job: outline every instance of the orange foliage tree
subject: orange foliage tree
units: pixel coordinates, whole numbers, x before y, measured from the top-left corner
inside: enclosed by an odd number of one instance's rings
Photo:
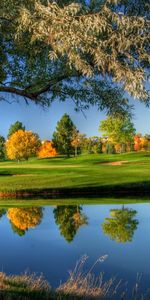
[[[44,141],[39,149],[38,153],[37,154],[39,158],[43,158],[54,157],[57,155],[57,152],[53,145],[54,144],[50,141]]]
[[[18,161],[22,159],[27,159],[30,157],[35,155],[41,143],[39,138],[37,134],[32,133],[32,131],[28,131],[18,130],[18,131],[11,135],[9,139],[7,140],[6,145],[6,150],[8,158],[13,159],[17,159]]]
[[[141,134],[136,134],[134,137],[134,150],[136,151],[140,151],[141,149]]]
[[[12,208],[8,209],[7,216],[9,219],[11,224],[13,225],[20,230],[24,232],[30,228],[33,228],[37,226],[41,221],[43,214],[42,208],[36,207],[32,207],[34,208]]]

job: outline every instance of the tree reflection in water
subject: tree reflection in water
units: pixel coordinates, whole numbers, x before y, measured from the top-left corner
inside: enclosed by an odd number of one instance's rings
[[[117,241],[115,242],[122,243],[131,242],[135,231],[137,228],[137,226],[139,223],[137,219],[134,219],[137,213],[137,211],[132,209],[126,208],[124,206],[120,209],[111,209],[110,212],[110,217],[105,219],[104,224],[103,222],[102,227],[104,234],[108,235],[111,239]]]
[[[0,209],[0,218],[2,218],[2,216],[6,214],[6,209],[2,209],[4,208]]]
[[[54,216],[56,224],[59,226],[60,234],[64,237],[67,242],[72,242],[79,228],[83,225],[84,225],[88,224],[86,215],[82,213],[82,207],[78,205],[77,206],[71,205],[73,206],[57,206],[54,210]]]
[[[42,219],[43,215],[43,209],[40,207],[34,207],[30,208],[9,208],[7,212],[7,216],[10,221],[12,228],[14,232],[21,236],[24,235],[27,230],[31,228],[35,228],[38,224],[39,225]]]

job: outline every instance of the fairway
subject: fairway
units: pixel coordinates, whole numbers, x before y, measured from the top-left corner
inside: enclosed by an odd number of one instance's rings
[[[132,187],[137,187],[144,191],[145,187],[150,188],[150,152],[141,152],[137,153],[133,152],[134,153],[116,154],[115,155],[99,154],[83,155],[76,158],[66,158],[62,157],[47,159],[37,159],[33,158],[27,161],[18,163],[14,162],[0,162],[0,186],[1,198],[3,193],[23,192],[27,191],[31,193],[35,191],[40,192],[45,189],[79,189],[84,189],[84,191],[94,188],[96,189],[101,188],[106,190],[114,187],[120,189]]]

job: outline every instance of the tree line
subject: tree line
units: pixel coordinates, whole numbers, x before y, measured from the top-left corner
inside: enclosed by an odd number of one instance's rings
[[[7,136],[7,140],[2,136],[0,136],[0,159],[22,160],[26,160],[30,157],[36,156],[42,158],[54,157],[60,155],[66,155],[67,157],[80,155],[81,153],[94,154],[106,153],[110,154],[134,151],[150,150],[150,135],[146,135],[142,136],[142,134],[136,132],[132,120],[128,117],[120,118],[122,117],[114,117],[110,116],[100,122],[99,131],[103,133],[102,137],[96,136],[88,137],[80,132],[75,125],[68,114],[64,114],[56,126],[55,132],[53,134],[52,140],[41,141],[37,133],[33,133],[32,131],[27,131],[24,125],[18,121],[11,125]]]

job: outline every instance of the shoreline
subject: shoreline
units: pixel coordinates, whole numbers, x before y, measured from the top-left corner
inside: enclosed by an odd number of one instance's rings
[[[132,197],[141,198],[146,197],[150,197],[150,185],[144,184],[144,183],[141,185],[132,184],[128,185],[104,186],[96,187],[84,187],[78,188],[80,187],[72,188],[57,188],[35,189],[26,190],[6,191],[0,191],[0,199],[8,199],[6,198],[17,199],[21,198],[24,199],[38,199],[36,198],[44,199],[48,199],[75,198],[85,198],[85,199],[90,197],[93,198],[116,197],[116,198],[120,197],[127,198]]]

